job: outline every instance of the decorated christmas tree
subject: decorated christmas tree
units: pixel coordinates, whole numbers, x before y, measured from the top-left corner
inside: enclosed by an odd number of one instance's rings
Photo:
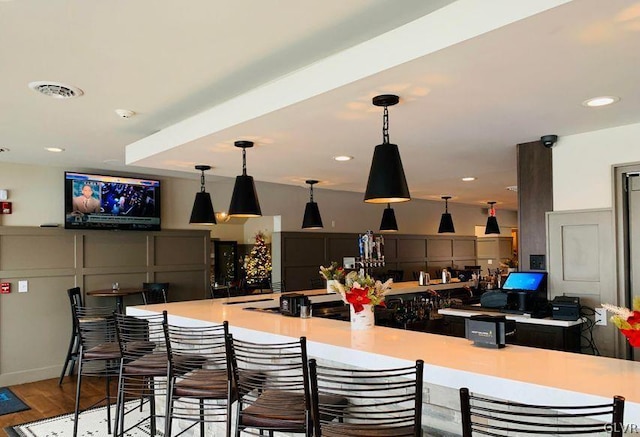
[[[246,278],[248,284],[253,284],[263,282],[268,280],[272,269],[271,256],[265,240],[265,236],[262,232],[258,232],[255,237],[255,243],[250,253],[246,258]]]

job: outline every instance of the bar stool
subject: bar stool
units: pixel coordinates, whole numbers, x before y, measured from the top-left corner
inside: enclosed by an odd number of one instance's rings
[[[375,437],[422,437],[421,425],[423,376],[423,360],[418,360],[412,367],[370,370],[342,368],[318,364],[315,359],[310,359],[309,366],[312,413],[315,437],[356,437],[360,436]]]
[[[79,342],[78,361],[79,360],[75,403],[73,437],[77,436],[80,410],[80,403],[82,379],[86,376],[93,376],[104,377],[106,381],[106,391],[105,395],[108,433],[111,434],[111,398],[110,387],[111,377],[117,377],[119,368],[118,363],[121,357],[120,349],[116,340],[116,334],[115,325],[112,313],[113,309],[109,307],[83,307],[73,303],[72,312],[77,330]],[[91,406],[91,407],[101,402],[101,400]]]
[[[168,365],[168,358],[164,336],[163,324],[168,320],[166,311],[161,314],[133,317],[115,312],[116,331],[121,357],[119,370],[117,412],[115,423],[115,434],[120,436],[149,419],[151,435],[156,435],[156,411],[155,394],[164,394]],[[125,417],[128,412],[125,404],[128,398],[141,399],[140,408],[147,404],[149,408],[149,415],[125,430]]]
[[[165,437],[171,437],[173,420],[182,419],[194,422],[180,433],[185,432],[195,426],[200,424],[200,436],[205,437],[205,424],[215,422],[226,422],[226,437],[231,436],[231,407],[235,399],[231,384],[232,379],[226,351],[226,337],[228,333],[228,324],[225,320],[224,324],[201,327],[181,327],[164,324],[164,330],[169,362],[166,418],[165,427]]]
[[[266,431],[272,436],[275,431],[298,433],[303,433],[308,437],[312,435],[306,344],[306,338],[302,337],[296,342],[261,344],[238,340],[228,335],[228,355],[231,362],[232,376],[232,387],[236,389],[235,396],[238,400],[238,413],[236,417],[236,437],[240,437],[240,432],[248,428]]]
[[[168,302],[169,283],[166,282],[162,283],[151,283],[143,282],[143,291],[142,295],[143,299],[145,305],[149,304],[166,303]]]
[[[614,396],[612,402],[603,404],[568,406],[535,405],[488,398],[482,396],[471,394],[468,388],[460,388],[460,396],[463,437],[469,437],[476,435],[508,436],[529,434],[534,435],[576,435],[580,434],[589,435],[599,435],[604,431],[609,431],[612,437],[622,437],[625,429],[623,422],[625,398],[620,396]]]
[[[70,307],[72,322],[72,332],[63,368],[59,380],[59,385],[61,385],[67,368],[69,367],[69,376],[71,376],[78,358],[80,343],[78,335],[78,330],[75,318],[73,315],[73,306],[74,304],[80,307],[83,307],[82,295],[79,287],[75,287],[67,290],[68,297],[70,302]]]

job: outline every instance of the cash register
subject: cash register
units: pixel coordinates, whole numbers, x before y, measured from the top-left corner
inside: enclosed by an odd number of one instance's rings
[[[546,316],[548,306],[547,297],[547,272],[512,272],[507,277],[501,289],[493,292],[488,292],[482,295],[481,300],[481,306],[488,308],[497,308],[504,312],[525,313],[531,313],[535,317],[542,317]]]

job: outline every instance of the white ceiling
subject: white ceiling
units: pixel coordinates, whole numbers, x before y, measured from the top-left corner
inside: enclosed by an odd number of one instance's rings
[[[241,152],[232,146],[238,138],[256,141],[256,147],[248,151],[248,173],[258,180],[304,186],[304,179],[320,179],[322,188],[364,192],[374,145],[381,143],[382,115],[370,102],[376,94],[393,93],[400,95],[400,104],[390,108],[390,140],[399,145],[412,197],[430,199],[452,194],[455,202],[476,204],[495,199],[502,208],[516,209],[516,194],[505,188],[516,184],[516,144],[533,141],[546,134],[568,135],[640,121],[640,96],[637,77],[640,70],[640,2],[627,0],[482,0],[348,0],[234,0],[191,0],[187,3],[164,0],[114,0],[106,2],[79,0],[4,0],[0,2],[0,75],[4,82],[0,106],[0,146],[11,150],[0,154],[1,161],[58,165],[67,168],[196,177],[195,164],[213,165],[210,175],[233,177],[241,172]],[[81,88],[85,94],[74,100],[58,100],[35,94],[26,84],[38,80],[61,82]],[[588,110],[580,102],[597,95],[618,95],[622,101],[609,107]],[[138,116],[124,120],[114,114],[116,108],[132,109]],[[350,163],[337,163],[331,158],[339,153],[355,156]],[[48,146],[64,147],[65,153],[53,154],[43,149]],[[462,183],[461,176],[477,176],[476,182]]]

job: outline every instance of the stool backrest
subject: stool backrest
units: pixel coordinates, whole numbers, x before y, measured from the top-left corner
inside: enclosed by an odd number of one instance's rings
[[[169,283],[151,283],[143,282],[143,295],[144,305],[148,304],[167,303],[168,299]]]
[[[418,437],[422,436],[421,420],[422,412],[423,370],[424,364],[422,360],[417,360],[414,366],[401,368],[369,369],[336,367],[329,364],[318,363],[314,358],[309,363],[312,409],[315,436],[319,437],[323,435],[338,436],[392,436]]]
[[[470,437],[476,435],[508,436],[517,435],[555,435],[559,434],[580,435],[594,435],[611,430],[611,436],[621,437],[624,429],[623,421],[624,403],[624,397],[614,396],[612,402],[608,403],[570,406],[562,405],[537,405],[507,401],[471,394],[468,388],[460,388],[461,411],[463,430],[463,437]]]

